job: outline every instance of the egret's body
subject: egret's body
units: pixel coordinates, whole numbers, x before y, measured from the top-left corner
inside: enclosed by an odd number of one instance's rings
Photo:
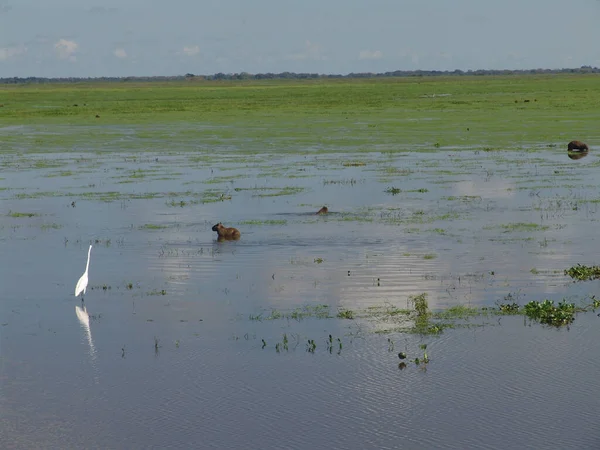
[[[87,287],[88,283],[88,272],[90,260],[92,245],[89,246],[87,262],[85,271],[78,281],[76,285],[75,292],[75,296],[82,295],[82,303],[83,301],[83,296],[86,292]]]

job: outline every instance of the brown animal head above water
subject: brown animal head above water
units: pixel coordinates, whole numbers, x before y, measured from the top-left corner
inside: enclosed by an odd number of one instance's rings
[[[318,215],[323,214],[327,214],[328,212],[328,208],[325,206],[323,206],[316,214]]]
[[[589,149],[587,144],[581,141],[575,140],[568,143],[568,151],[575,151],[573,150],[580,151],[588,151]]]
[[[231,227],[224,227],[221,222],[220,222],[212,227],[212,231],[217,232],[219,241],[226,240],[236,240],[240,238],[241,234],[239,230],[235,228]]]

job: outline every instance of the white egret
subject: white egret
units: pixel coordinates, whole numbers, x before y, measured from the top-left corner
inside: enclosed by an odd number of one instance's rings
[[[85,271],[76,284],[75,293],[76,298],[80,293],[81,295],[82,304],[84,300],[83,296],[86,292],[87,287],[88,283],[88,272],[92,245],[89,246],[87,262]]]

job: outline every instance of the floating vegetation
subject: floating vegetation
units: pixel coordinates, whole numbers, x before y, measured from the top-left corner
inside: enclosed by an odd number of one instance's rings
[[[266,192],[253,195],[255,197],[271,197],[291,195],[298,194],[306,189],[302,187],[284,187],[282,188],[276,188],[276,190],[270,192]]]
[[[151,296],[154,295],[163,295],[163,296],[167,294],[167,291],[163,289],[161,290],[154,289],[154,290],[147,292],[147,295]]]
[[[532,320],[535,320],[543,324],[550,325],[558,327],[568,325],[574,321],[576,310],[574,303],[560,302],[556,306],[552,300],[544,300],[543,302],[531,301],[524,306],[524,312],[527,317]]]
[[[265,317],[263,313],[256,315],[250,315],[249,319],[253,321],[273,320],[282,319],[291,319],[299,321],[308,318],[315,318],[322,319],[333,318],[330,314],[330,307],[327,305],[305,305],[305,306],[297,308],[289,312],[285,313],[276,309],[272,309],[269,315]]]
[[[168,226],[167,225],[149,224],[144,224],[139,227],[140,230],[159,230],[168,228]]]
[[[354,319],[354,312],[351,310],[347,309],[343,309],[338,312],[337,317],[338,318],[342,319],[346,319],[350,320]]]
[[[276,220],[272,219],[274,220],[248,220],[240,221],[239,224],[242,225],[285,225],[287,222],[287,220]]]
[[[525,232],[542,231],[549,230],[549,226],[541,225],[534,223],[529,223],[519,222],[517,223],[513,223],[496,225],[486,226],[483,228],[487,230],[498,228],[502,229],[506,232],[527,231]]]
[[[256,191],[259,193],[253,194],[253,197],[273,197],[278,196],[291,195],[299,193],[306,189],[302,187],[287,186],[283,187],[264,187],[254,186],[256,187],[246,188],[237,187],[233,190],[237,192],[244,191]]]
[[[67,171],[60,171],[51,173],[46,175],[46,177],[50,178],[57,177],[69,177],[74,175],[74,172],[69,170],[65,170]]]
[[[345,167],[353,167],[366,166],[366,163],[361,161],[346,161],[348,162],[344,162],[341,164]]]
[[[24,217],[29,218],[37,216],[41,216],[39,215],[41,214],[33,213],[15,212],[9,211],[8,216],[14,218],[22,218]]]
[[[403,211],[392,210],[390,211],[384,211],[380,213],[380,217],[383,223],[395,225],[406,224],[424,224],[439,221],[448,221],[461,218],[460,214],[456,212],[449,212],[440,214],[438,211],[431,215],[422,210],[417,210],[410,213],[403,212]],[[421,228],[415,228],[415,231],[421,231]]]
[[[396,195],[402,192],[402,190],[398,188],[392,186],[392,187],[387,188],[384,192],[392,195]]]
[[[482,311],[480,308],[467,306],[468,305],[457,305],[449,308],[445,310],[434,313],[435,318],[440,319],[466,319],[480,315]]]
[[[45,223],[40,226],[41,230],[45,231],[53,229],[58,229],[62,228],[62,225],[55,223]]]
[[[515,302],[511,302],[513,303],[502,303],[498,305],[499,309],[502,313],[509,314],[519,314],[519,309],[520,309],[519,305]]]
[[[358,183],[364,183],[365,179],[359,180],[352,178],[348,179],[334,180],[323,180],[323,185],[335,184],[340,185],[350,185],[352,186]]]
[[[588,266],[577,264],[577,265],[565,270],[564,274],[569,276],[574,279],[578,281],[583,281],[592,280],[600,278],[600,266]]]
[[[204,203],[210,203],[221,202],[227,200],[231,200],[232,196],[220,191],[207,190],[203,192],[202,201]]]

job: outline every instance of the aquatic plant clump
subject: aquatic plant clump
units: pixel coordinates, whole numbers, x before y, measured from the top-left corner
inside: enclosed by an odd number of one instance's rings
[[[565,270],[564,274],[569,276],[574,279],[578,281],[583,281],[592,280],[600,278],[600,266],[588,266],[577,264],[577,265]]]
[[[531,301],[524,306],[524,312],[527,317],[533,320],[539,321],[540,323],[559,327],[564,325],[568,325],[574,321],[576,310],[575,303],[559,302],[558,305],[554,305],[554,302],[549,300],[545,300],[542,302]]]

